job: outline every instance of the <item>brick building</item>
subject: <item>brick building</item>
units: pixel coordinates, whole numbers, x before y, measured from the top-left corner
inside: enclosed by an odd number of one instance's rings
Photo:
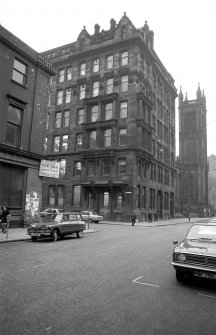
[[[49,63],[44,59],[35,51],[3,27],[0,24],[0,103],[1,101],[0,113],[0,206],[4,205],[9,208],[12,215],[12,220],[11,225],[19,225],[26,221],[37,219],[41,203],[42,191],[42,182],[39,176],[39,168],[43,150],[44,124],[47,111],[46,111],[48,87],[50,76],[54,74]]]
[[[206,113],[206,99],[204,93],[200,89],[199,85],[196,94],[196,99],[192,100],[188,100],[187,93],[184,100],[182,91],[180,91],[179,98],[179,159],[176,164],[177,170],[177,190],[176,194],[177,198],[176,205],[176,213],[184,215],[199,216],[204,216],[208,215],[208,172],[207,149]]]
[[[61,167],[59,179],[44,178],[43,187],[43,207],[52,206],[68,209],[93,209],[108,219],[116,221],[129,221],[132,210],[135,210],[139,220],[146,220],[148,213],[157,213],[162,217],[174,217],[175,139],[175,99],[177,95],[173,79],[160,60],[154,49],[154,33],[149,28],[147,23],[140,29],[136,29],[125,13],[117,25],[113,18],[110,22],[110,29],[100,31],[99,25],[95,24],[94,34],[90,35],[84,27],[75,42],[41,53],[52,65],[57,74],[53,79],[50,89],[51,106],[49,110],[50,117],[46,141],[46,150],[47,158],[60,161]]]

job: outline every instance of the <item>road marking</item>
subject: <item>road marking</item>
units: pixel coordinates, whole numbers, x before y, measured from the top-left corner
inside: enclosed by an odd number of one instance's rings
[[[159,288],[159,285],[153,284],[142,282],[139,281],[139,279],[140,279],[144,276],[141,276],[137,278],[132,281],[132,282],[144,285],[148,286],[157,287]]]
[[[207,295],[199,293],[196,295],[205,297],[209,298],[216,299],[216,296]]]

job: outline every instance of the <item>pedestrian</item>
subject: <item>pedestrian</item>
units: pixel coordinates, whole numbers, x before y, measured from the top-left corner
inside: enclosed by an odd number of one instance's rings
[[[1,224],[2,232],[5,233],[6,233],[7,230],[8,216],[10,214],[8,209],[4,206],[2,207],[1,208],[2,212],[1,213],[0,220],[1,218]]]
[[[135,211],[134,210],[131,216],[132,224],[133,227],[135,225],[136,219]]]
[[[158,212],[156,212],[155,215],[155,221],[158,221]]]
[[[152,222],[152,214],[150,213],[149,212],[148,217],[149,223]]]

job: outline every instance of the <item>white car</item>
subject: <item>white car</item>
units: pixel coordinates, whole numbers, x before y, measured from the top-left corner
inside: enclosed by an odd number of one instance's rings
[[[96,212],[92,211],[83,211],[82,210],[81,215],[84,221],[88,221],[98,223],[99,221],[103,221],[104,220],[103,216],[98,215]]]
[[[43,218],[47,216],[49,214],[56,214],[63,213],[63,210],[62,209],[52,208],[48,208],[44,210],[45,211],[40,212],[40,217]]]

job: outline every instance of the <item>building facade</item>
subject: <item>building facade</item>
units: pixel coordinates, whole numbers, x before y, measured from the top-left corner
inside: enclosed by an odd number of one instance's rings
[[[11,222],[11,226],[18,226],[23,225],[24,221],[31,221],[38,218],[42,197],[42,182],[39,176],[39,171],[40,161],[43,153],[44,123],[47,111],[46,109],[49,80],[50,76],[54,74],[49,63],[44,59],[35,51],[3,27],[0,24],[0,101],[1,103],[0,112],[0,206],[8,207],[12,215]]]
[[[179,98],[179,160],[177,163],[178,176],[177,181],[178,188],[176,206],[176,212],[186,216],[190,215],[199,216],[207,216],[209,211],[208,200],[208,172],[207,149],[206,115],[206,99],[204,93],[200,89],[199,85],[196,94],[196,99],[188,101],[187,94],[184,99],[182,91],[180,91]]]
[[[51,102],[49,124],[46,137],[46,154],[48,159],[61,161],[60,177],[56,179],[44,178],[43,187],[43,208],[50,206],[76,210],[93,209],[107,219],[115,221],[129,221],[131,213],[134,209],[139,220],[146,220],[149,213],[157,213],[162,218],[174,217],[175,141],[175,99],[177,95],[173,79],[162,63],[154,50],[154,33],[149,28],[147,23],[140,29],[136,29],[125,13],[118,24],[111,18],[109,30],[103,31],[96,23],[94,34],[90,35],[84,26],[76,42],[41,53],[51,63],[57,74],[50,86],[50,96]]]

